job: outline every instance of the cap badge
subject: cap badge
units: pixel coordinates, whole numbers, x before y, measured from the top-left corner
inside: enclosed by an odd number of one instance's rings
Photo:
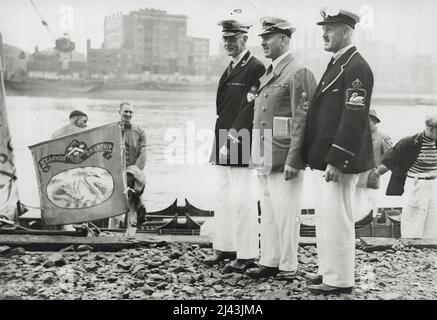
[[[310,101],[307,96],[306,92],[303,92],[301,96],[302,109],[305,111],[307,111],[308,110],[310,105]]]

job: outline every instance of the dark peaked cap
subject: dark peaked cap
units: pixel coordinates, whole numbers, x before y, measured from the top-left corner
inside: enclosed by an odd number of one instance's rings
[[[346,10],[342,9],[337,9],[326,7],[320,11],[320,13],[324,19],[323,20],[323,21],[317,23],[317,25],[323,25],[337,23],[341,23],[346,24],[350,26],[355,29],[355,25],[360,22],[360,17],[356,14]]]
[[[287,35],[290,39],[292,34],[296,31],[296,28],[291,25],[291,23],[283,19],[275,17],[265,17],[261,19],[262,28],[262,32],[258,35],[261,36],[266,34],[275,33],[281,33]]]
[[[218,25],[223,27],[222,31],[222,35],[225,36],[234,36],[240,33],[247,33],[249,29],[252,25],[239,22],[235,20],[223,20],[218,23]]]

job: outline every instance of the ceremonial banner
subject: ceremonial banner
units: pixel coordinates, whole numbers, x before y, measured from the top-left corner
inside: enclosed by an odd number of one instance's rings
[[[0,215],[6,216],[9,219],[15,221],[17,217],[17,205],[19,200],[18,191],[18,186],[12,146],[7,117],[5,92],[2,66],[2,62],[0,59]]]
[[[126,187],[126,180],[124,176],[124,155],[121,143],[121,132],[118,122],[87,130],[30,146],[36,168],[37,177],[39,188],[41,205],[43,209],[42,216],[47,225],[69,224],[96,220],[123,214],[129,211],[128,199],[124,191]]]

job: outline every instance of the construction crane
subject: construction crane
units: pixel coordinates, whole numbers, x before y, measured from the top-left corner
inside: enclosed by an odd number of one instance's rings
[[[33,0],[29,0],[35,11],[40,19],[42,24],[47,30],[49,34],[53,40],[54,42],[56,38],[55,37],[47,22],[44,18],[43,16],[35,4]]]

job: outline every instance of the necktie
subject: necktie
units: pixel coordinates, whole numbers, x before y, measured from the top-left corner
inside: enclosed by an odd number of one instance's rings
[[[334,63],[335,59],[332,57],[327,67],[328,70]]]
[[[271,73],[273,69],[273,65],[272,64],[267,68],[266,73],[267,76]]]
[[[232,60],[228,66],[227,71],[227,76],[229,76],[233,68],[233,62]]]
[[[323,83],[323,81],[325,78],[326,74],[327,74],[329,69],[331,68],[334,63],[335,59],[333,58],[332,57],[323,75],[322,76],[321,83]]]

